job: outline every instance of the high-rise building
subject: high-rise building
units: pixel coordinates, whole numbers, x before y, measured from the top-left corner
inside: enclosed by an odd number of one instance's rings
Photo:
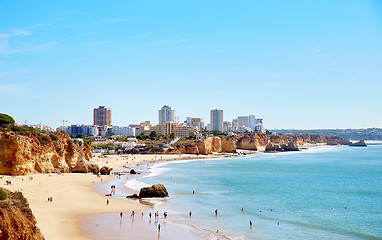
[[[210,126],[211,130],[216,130],[223,131],[223,110],[222,110],[215,109],[210,111]]]
[[[104,106],[99,106],[99,108],[94,108],[93,115],[93,124],[96,125],[100,126],[111,125],[111,109]]]
[[[235,119],[233,119],[232,124],[232,130],[236,132],[249,132],[253,131],[260,132],[265,132],[265,130],[263,124],[263,119],[258,119],[254,116],[256,115],[250,115],[248,116],[239,116]]]
[[[177,122],[177,119],[175,115],[175,110],[172,110],[172,108],[170,106],[166,105],[159,110],[158,109],[159,116],[158,120],[159,124],[160,125],[166,122],[172,121],[173,122]]]
[[[197,118],[187,117],[186,121],[184,122],[188,125],[186,126],[192,126],[197,127],[199,131],[203,130],[205,128],[205,124],[203,120],[203,118]]]

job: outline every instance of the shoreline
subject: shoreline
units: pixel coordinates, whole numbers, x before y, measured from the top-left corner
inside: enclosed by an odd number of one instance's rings
[[[90,216],[98,214],[105,214],[136,211],[137,212],[149,209],[147,205],[127,199],[123,196],[115,197],[106,197],[105,194],[110,192],[110,187],[96,191],[99,185],[107,186],[115,179],[113,175],[103,175],[100,177],[91,173],[67,173],[59,174],[53,173],[51,174],[39,174],[16,176],[2,175],[0,181],[3,187],[11,191],[21,191],[27,200],[39,227],[44,237],[48,240],[52,239],[65,240],[70,238],[82,240],[88,240],[92,239],[83,232],[81,221],[81,216]],[[192,157],[201,159],[209,157],[220,157],[220,155],[205,156],[179,155],[132,155],[127,156],[109,155],[105,158],[100,158],[95,154],[91,161],[97,163],[100,167],[105,166],[112,167],[114,172],[120,171],[126,167],[135,168],[139,166],[153,162],[158,162],[180,160],[188,160]],[[52,197],[53,202],[48,202],[48,197]],[[12,185],[5,184],[8,180],[12,182]],[[107,199],[109,199],[109,205],[105,204]]]
[[[120,182],[126,190],[125,195],[130,195],[134,193],[139,193],[140,187],[150,186],[151,184],[134,188],[124,185],[131,180],[137,180],[148,177],[153,173],[150,169],[157,166],[161,167],[173,163],[178,163],[194,161],[220,161],[218,160],[234,157],[240,157],[244,158],[251,157],[258,154],[266,154],[263,152],[257,152],[251,151],[251,153],[241,154],[235,154],[215,156],[207,156],[196,158],[185,158],[181,159],[177,158],[172,159],[148,161],[143,164],[141,163],[128,166],[141,173],[141,174],[134,175],[126,174],[127,178],[115,180]],[[176,234],[181,234],[186,239],[209,239],[207,234],[224,239],[227,236],[195,226],[190,226],[175,222],[173,222],[172,218],[166,219],[161,215],[158,220],[164,228],[161,237],[165,239],[173,239],[168,235]],[[148,199],[128,199],[128,200],[141,203],[147,206],[147,209],[142,211],[145,214],[142,216],[138,214],[139,218],[135,220],[130,216],[127,217],[129,221],[135,222],[135,226],[139,229],[146,229],[150,234],[153,234],[153,228],[155,231],[155,227],[151,226],[151,230],[146,228],[152,223],[143,221],[148,219],[148,214],[150,211],[153,215],[158,209],[160,214],[167,210],[160,205],[166,202],[166,198],[162,199],[150,198]],[[101,220],[107,217],[109,221],[113,221],[117,224],[116,220],[118,216],[111,217],[111,214],[102,214],[98,215],[94,215],[89,218],[83,218],[83,220],[89,222],[85,228],[90,228],[92,223],[94,227],[105,222]],[[316,150],[321,151],[321,148],[326,149],[331,149],[338,146],[323,145],[312,145],[308,146],[308,150],[304,149],[300,151],[284,152],[273,152],[268,154],[289,154],[302,153],[315,152]],[[125,225],[125,218],[119,225],[125,230],[133,231],[134,230]],[[122,235],[116,235],[114,239],[124,239],[126,232],[119,232]],[[108,225],[114,232],[118,232],[115,228],[113,225]],[[110,239],[105,236],[101,237],[96,235],[100,239]],[[137,236],[132,238],[133,239],[140,238]],[[151,235],[150,239],[155,236]],[[163,234],[166,232],[167,235]]]
[[[21,191],[28,200],[31,209],[37,221],[37,225],[46,239],[66,239],[70,238],[87,240],[94,239],[85,234],[83,227],[84,217],[93,216],[100,214],[127,213],[134,211],[138,212],[145,211],[151,208],[150,203],[129,199],[125,199],[126,195],[120,195],[118,187],[116,196],[106,198],[105,194],[110,192],[110,187],[111,181],[122,181],[122,179],[117,179],[111,175],[103,175],[100,177],[90,173],[86,174],[82,173],[67,173],[62,175],[54,174],[39,174],[20,176],[3,176],[0,182],[4,184],[6,180],[11,180],[13,185],[4,185],[3,187],[12,191]],[[192,160],[193,161],[215,158],[221,158],[253,155],[262,152],[256,152],[252,151],[245,154],[236,153],[231,155],[227,153],[207,155],[163,155],[159,154],[155,155],[110,155],[106,158],[99,158],[96,153],[91,161],[97,163],[100,167],[105,166],[113,167],[113,172],[119,172],[127,167],[136,169],[142,167],[148,171],[152,167],[161,163]],[[132,177],[127,172],[126,179],[137,179],[143,175],[138,174]],[[53,197],[53,202],[47,202],[47,197]],[[109,199],[110,204],[106,206],[106,199]],[[121,189],[124,187],[128,189],[125,185],[125,180]],[[27,180],[31,176],[34,180]],[[167,223],[169,227],[173,223]]]

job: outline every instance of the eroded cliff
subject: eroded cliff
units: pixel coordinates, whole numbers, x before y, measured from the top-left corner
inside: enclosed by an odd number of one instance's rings
[[[36,225],[36,221],[34,217],[27,201],[21,192],[16,192],[14,193],[4,189],[0,188],[0,190],[4,191],[8,198],[4,200],[0,200],[0,240],[43,240],[44,238],[41,233],[39,229]]]
[[[20,134],[13,132],[0,132],[0,174],[15,175],[20,175],[31,174],[37,172],[41,173],[64,172],[89,172],[89,164],[88,162],[92,156],[89,149],[85,149],[85,152],[71,140],[69,135],[56,132],[54,133],[44,133],[34,134],[32,133]]]
[[[177,148],[179,152],[186,154],[210,154],[214,152],[221,153],[221,152],[232,153],[236,152],[237,149],[258,151],[256,150],[267,151],[294,151],[298,150],[298,147],[317,144],[337,145],[344,144],[349,144],[349,142],[340,137],[327,137],[316,135],[276,135],[253,133],[255,134],[248,134],[232,137],[223,136],[215,137],[208,137],[203,140],[199,140],[178,144]]]

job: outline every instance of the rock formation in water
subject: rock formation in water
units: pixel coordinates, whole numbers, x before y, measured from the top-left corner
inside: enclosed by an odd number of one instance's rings
[[[166,187],[162,184],[155,184],[150,187],[144,187],[140,189],[139,195],[135,194],[126,197],[129,198],[145,198],[164,197],[168,197],[168,193]]]
[[[367,145],[364,140],[360,140],[360,141],[353,143],[350,144],[350,146],[364,147],[368,146]]]
[[[2,131],[0,134],[0,174],[11,175],[19,175],[32,174],[36,172],[42,173],[65,172],[79,172],[84,173],[89,172],[89,161],[92,156],[89,148],[85,146],[84,151],[72,141],[69,135],[57,132],[51,133],[29,133],[21,134],[10,131]],[[95,168],[94,165],[91,170]]]
[[[17,192],[13,193],[7,190],[0,188],[2,192],[3,191],[7,194],[7,198],[4,200],[0,200],[0,240],[45,240],[41,233],[39,229],[36,225],[36,221],[34,217],[27,201],[21,192]]]

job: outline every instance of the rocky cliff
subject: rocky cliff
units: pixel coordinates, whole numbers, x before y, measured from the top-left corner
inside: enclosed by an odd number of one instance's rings
[[[89,164],[88,162],[92,156],[89,149],[85,149],[85,152],[71,140],[69,135],[56,132],[54,133],[44,133],[34,134],[32,133],[20,134],[13,132],[0,132],[0,174],[15,175],[20,175],[31,174],[37,172],[41,173],[64,172],[89,172]]]
[[[263,149],[266,151],[294,151],[298,150],[298,147],[315,144],[323,144],[332,145],[349,144],[349,142],[340,137],[327,137],[316,135],[274,135],[254,133],[255,134],[247,134],[234,137],[221,136],[217,137],[209,137],[204,140],[198,140],[191,142],[182,143],[177,146],[177,150],[181,153],[188,154],[210,154],[214,152],[222,153],[223,152],[231,153],[236,152],[237,149],[248,150],[255,150]]]
[[[2,191],[6,192],[7,196],[7,200],[0,200],[0,239],[3,240],[43,240],[44,238],[36,225],[36,221],[34,217],[27,201],[23,196],[21,192],[17,192],[13,193],[7,190],[0,188]]]

